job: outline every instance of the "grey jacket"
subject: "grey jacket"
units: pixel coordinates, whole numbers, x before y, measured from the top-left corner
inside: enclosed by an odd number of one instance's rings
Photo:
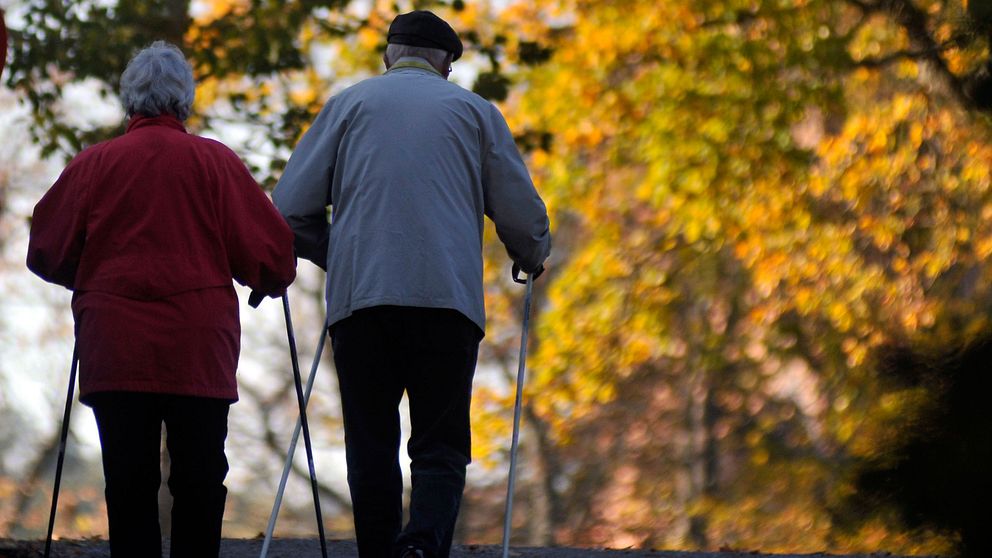
[[[448,308],[460,311],[485,331],[482,248],[483,214],[490,218],[511,259],[525,271],[537,270],[551,252],[547,208],[536,191],[502,114],[490,102],[446,80],[420,59],[402,59],[385,74],[358,83],[330,99],[296,147],[273,193],[273,201],[295,232],[297,254],[327,269],[327,315],[331,325],[361,308],[384,305]],[[330,224],[327,215],[328,204],[332,207]]]

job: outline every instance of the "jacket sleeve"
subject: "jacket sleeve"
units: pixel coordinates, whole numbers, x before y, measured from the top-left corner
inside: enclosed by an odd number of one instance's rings
[[[226,214],[223,220],[225,246],[232,275],[235,280],[262,294],[274,297],[282,295],[296,277],[295,257],[293,251],[293,236],[288,226],[242,162],[234,153],[230,152],[225,164],[224,197],[221,206]]]
[[[507,125],[496,107],[492,105],[487,129],[489,137],[484,139],[482,182],[486,215],[494,222],[498,237],[504,245],[510,258],[527,273],[537,271],[550,254],[551,246],[550,224],[546,207],[536,190]]]
[[[295,148],[273,192],[273,202],[284,217],[295,235],[295,245],[297,254],[326,270],[329,239],[329,226],[327,208],[331,203],[331,182],[334,170],[335,160],[341,133],[331,117],[333,97],[325,106]]]
[[[85,182],[78,159],[69,164],[55,183],[35,206],[31,221],[29,244],[26,263],[28,268],[46,281],[61,285],[72,291],[86,238]]]

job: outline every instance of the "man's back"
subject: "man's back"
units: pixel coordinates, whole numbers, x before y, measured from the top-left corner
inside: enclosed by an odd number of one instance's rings
[[[328,310],[331,324],[361,308],[386,305],[457,309],[485,330],[482,288],[482,239],[484,214],[491,216],[510,252],[535,267],[547,256],[547,213],[531,182],[499,110],[480,97],[448,82],[424,64],[404,59],[384,75],[366,80],[340,93],[328,103],[298,147],[273,197],[288,220],[313,210],[318,200],[311,199],[309,207],[298,206],[299,197],[292,192],[302,184],[321,179],[330,189],[327,201],[333,206],[326,260],[328,272]],[[303,248],[301,255],[318,261],[324,250]],[[326,180],[312,173],[326,173]]]

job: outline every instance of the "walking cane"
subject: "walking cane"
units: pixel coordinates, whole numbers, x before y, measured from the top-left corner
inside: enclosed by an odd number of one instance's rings
[[[511,451],[511,456],[506,500],[502,546],[502,558],[508,558],[514,488],[515,484],[515,473],[522,406],[522,394],[524,383],[528,329],[534,274],[527,273],[525,281],[518,278],[518,268],[514,265],[513,280],[519,283],[526,283],[526,290],[517,376]]]
[[[281,503],[291,468],[302,425],[302,415],[297,421],[292,437],[276,496],[270,516],[261,552],[260,558],[266,558],[281,505]],[[308,404],[314,382],[327,336],[326,332],[329,324],[325,321],[317,347],[308,378],[304,396],[304,409]]]
[[[74,345],[70,370],[69,384],[61,430],[56,471],[49,522],[44,553],[44,558],[49,558],[51,550],[56,512],[68,434],[78,361],[77,347]]]
[[[318,345],[318,352],[313,364],[308,382],[306,398],[304,395],[296,346],[295,336],[292,324],[288,294],[283,294],[282,299],[294,377],[295,388],[300,412],[297,428],[293,437],[293,443],[280,486],[276,504],[270,519],[268,530],[262,551],[262,557],[266,555],[275,521],[288,473],[288,469],[291,465],[292,454],[301,427],[304,439],[312,490],[321,549],[322,557],[327,558],[326,541],[313,458],[312,447],[306,412],[306,407],[323,343],[323,337]],[[253,291],[248,301],[251,306],[257,307],[265,296]]]

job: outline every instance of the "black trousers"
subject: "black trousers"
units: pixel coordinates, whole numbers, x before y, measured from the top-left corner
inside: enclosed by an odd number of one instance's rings
[[[453,310],[407,307],[381,306],[358,311],[331,327],[331,336],[342,401],[349,485],[352,499],[358,550],[361,558],[390,558],[409,545],[423,550],[428,557],[447,558],[451,549],[452,537],[464,487],[466,468],[471,459],[470,412],[471,389],[482,331],[461,313]],[[402,529],[402,478],[399,461],[400,429],[399,404],[405,390],[409,397],[412,432],[407,448],[411,460],[412,490],[408,524]]]
[[[224,450],[230,401],[218,399],[132,392],[110,392],[91,395],[85,402],[94,408],[102,449],[110,538],[111,556],[117,558],[160,558],[162,553],[158,511],[158,492],[161,481],[160,462],[161,427],[165,422],[171,467],[168,485],[173,497],[171,547],[171,556],[175,558],[216,558],[219,553],[222,523],[227,491],[223,483],[229,467]]]

